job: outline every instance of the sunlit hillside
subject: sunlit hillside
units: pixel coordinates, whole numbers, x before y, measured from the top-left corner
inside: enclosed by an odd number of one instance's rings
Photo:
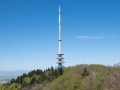
[[[21,76],[17,77],[17,79],[15,79],[11,80],[11,82],[4,85],[0,87],[0,90],[120,90],[120,67],[118,66],[108,66],[93,64],[91,65],[79,65],[72,67],[68,67],[64,69],[60,69],[56,70],[52,67],[45,70],[46,71],[38,70],[34,70],[28,73],[29,74],[24,74]]]

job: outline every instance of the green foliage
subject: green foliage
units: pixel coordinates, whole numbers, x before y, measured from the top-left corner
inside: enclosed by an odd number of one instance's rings
[[[28,73],[29,74],[24,74],[18,77],[16,78],[18,79],[13,79],[9,82],[11,83],[7,83],[2,86],[0,86],[0,90],[120,90],[120,67],[116,67],[100,65],[96,64],[86,65],[88,64],[81,64],[83,65],[78,65],[74,67],[68,67],[64,69],[58,68],[60,69],[55,69],[52,67],[47,69],[43,71],[38,69],[39,70],[34,70]]]
[[[14,83],[15,81],[15,79],[12,79],[10,82],[10,84]]]
[[[33,77],[30,82],[30,85],[33,85],[35,83],[36,79],[37,78]]]
[[[39,83],[39,84],[44,82],[47,78],[48,77],[44,74],[41,74],[38,78],[37,83]]]
[[[35,74],[30,78],[37,78],[37,75]]]
[[[52,67],[47,69],[45,70],[47,71],[43,71],[39,69],[35,70],[32,71],[27,74],[24,73],[23,75],[19,76],[15,79],[13,79],[9,82],[11,83],[7,83],[2,86],[0,86],[1,88],[1,90],[25,90],[23,89],[27,90],[31,88],[35,85],[37,84],[41,84],[42,87],[44,86],[42,84],[45,84],[52,81],[54,79],[58,77],[63,74],[63,70],[61,69],[56,70]]]
[[[101,65],[96,64],[88,65],[84,64],[82,65],[78,65],[75,67],[69,67],[65,68],[64,72],[61,76],[54,80],[50,83],[49,83],[48,87],[49,85],[50,90],[120,90],[120,68],[118,67],[113,67]]]
[[[29,85],[31,78],[30,77],[26,77],[23,79],[22,86],[23,87],[25,87]]]
[[[15,83],[10,84],[8,87],[10,90],[13,90],[15,87]]]
[[[29,77],[25,77],[23,81],[24,82],[29,83],[31,78]]]
[[[89,74],[89,73],[86,68],[84,68],[82,73],[82,77],[88,76]]]

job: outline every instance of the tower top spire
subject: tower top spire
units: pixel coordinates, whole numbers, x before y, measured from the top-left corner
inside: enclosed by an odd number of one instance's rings
[[[60,9],[61,9],[59,4],[59,15],[61,14],[61,10]],[[61,17],[62,16],[60,16],[60,17]],[[60,21],[60,20],[59,19],[59,21]]]

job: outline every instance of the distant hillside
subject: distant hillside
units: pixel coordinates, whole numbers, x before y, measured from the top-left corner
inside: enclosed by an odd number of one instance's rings
[[[0,71],[0,83],[3,83],[4,81],[4,83],[9,81],[13,78],[16,78],[24,73],[28,73],[30,71],[26,70],[18,70],[16,71]]]
[[[30,71],[28,70],[17,70],[15,71],[0,71],[0,76],[18,76],[23,74],[24,73],[28,73]]]
[[[14,79],[18,77],[16,76],[0,76],[0,82],[7,82],[12,80],[13,77]]]
[[[56,70],[51,67],[51,68],[44,71],[40,70],[34,70],[28,73],[29,74],[24,74],[21,76],[17,77],[17,79],[12,79],[11,82],[4,85],[0,87],[1,88],[0,90],[120,90],[120,67],[118,66],[108,66],[93,64],[91,65],[78,65],[74,67],[68,67],[64,69],[60,69]]]

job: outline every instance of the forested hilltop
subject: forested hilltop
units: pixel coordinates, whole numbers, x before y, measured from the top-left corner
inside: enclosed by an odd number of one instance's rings
[[[64,69],[60,69],[56,70],[52,67],[45,70],[46,71],[38,70],[34,70],[28,73],[29,74],[24,74],[18,77],[14,80],[13,78],[11,81],[12,82],[7,83],[2,86],[0,86],[0,90],[120,90],[120,66],[107,66],[94,64],[88,65],[83,64],[85,65],[79,65],[72,67],[68,67]]]

